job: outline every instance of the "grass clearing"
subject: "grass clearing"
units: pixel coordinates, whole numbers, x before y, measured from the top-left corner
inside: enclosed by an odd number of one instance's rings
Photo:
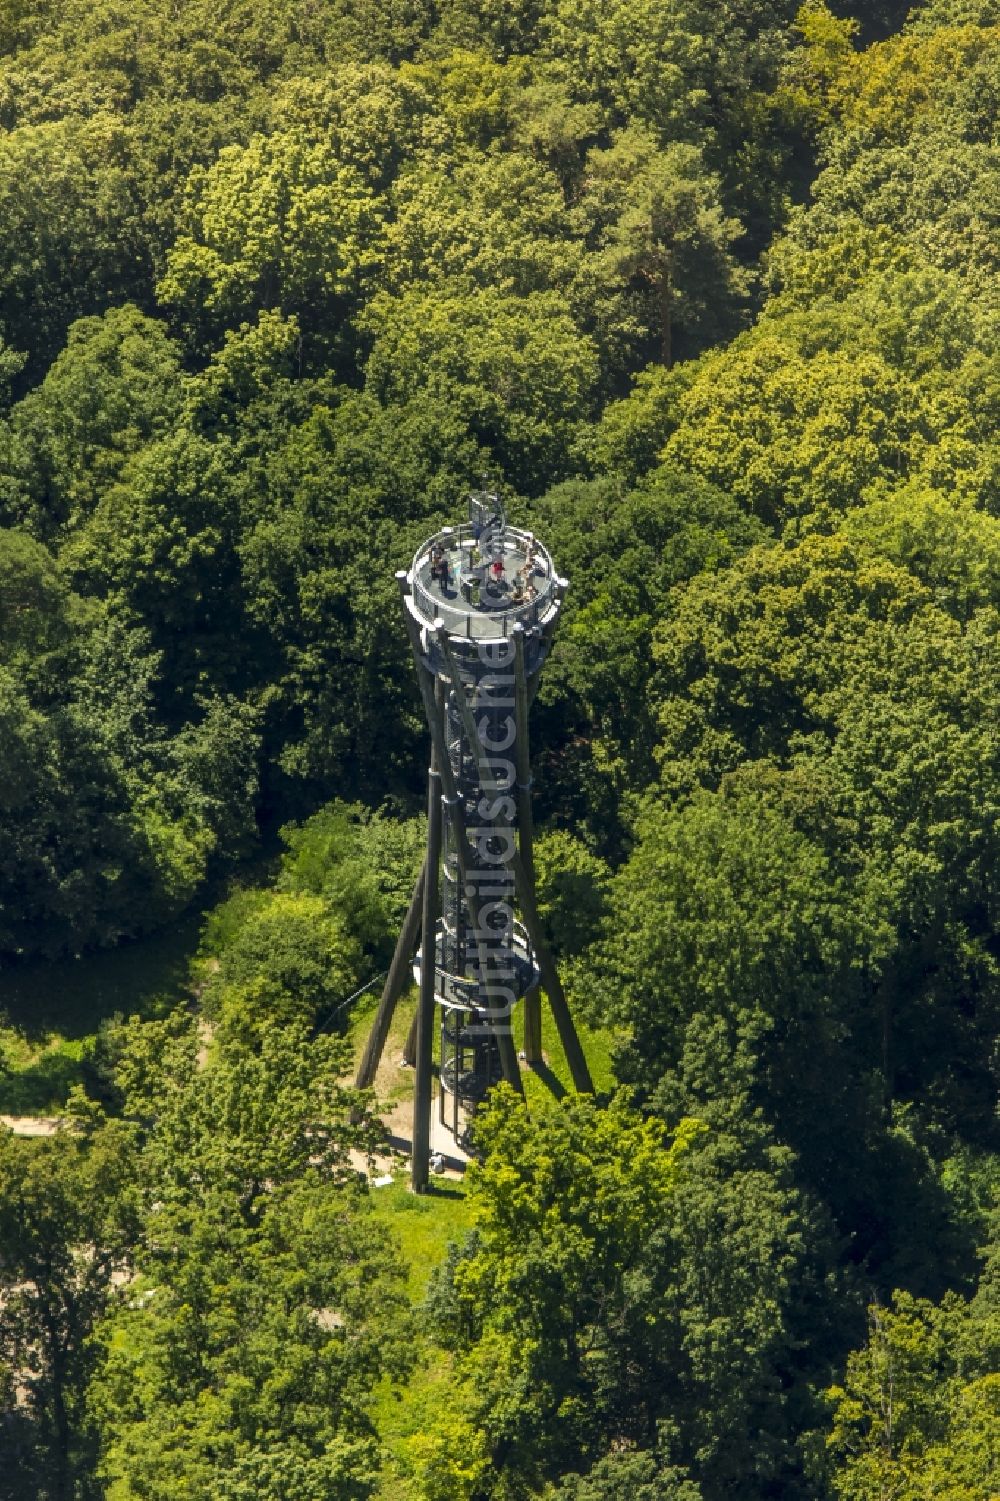
[[[415,1305],[425,1296],[432,1269],[442,1260],[449,1242],[462,1240],[473,1222],[464,1183],[453,1179],[432,1180],[426,1193],[418,1195],[411,1192],[407,1173],[399,1176],[392,1186],[372,1190],[375,1217],[389,1225],[399,1240],[408,1268],[408,1294]]]
[[[386,1452],[386,1461],[380,1475],[376,1494],[384,1501],[415,1501],[416,1494],[410,1450],[410,1441],[420,1435],[432,1432],[440,1425],[441,1413],[449,1407],[454,1395],[454,1356],[424,1340],[421,1345],[418,1364],[411,1374],[404,1389],[395,1388],[386,1380],[376,1388],[373,1416],[377,1432]]]
[[[372,1413],[376,1429],[387,1454],[377,1493],[385,1501],[414,1501],[410,1440],[435,1429],[453,1382],[453,1356],[435,1346],[428,1337],[418,1338],[417,1364],[402,1389],[385,1380],[376,1389]],[[461,1241],[473,1222],[463,1182],[432,1180],[426,1193],[418,1196],[409,1191],[408,1175],[401,1175],[391,1187],[372,1190],[375,1216],[390,1226],[400,1242],[408,1271],[407,1291],[414,1306],[421,1302],[426,1293],[432,1269],[442,1261],[449,1243]]]
[[[392,1019],[374,1086],[380,1103],[392,1107],[411,1100],[413,1093],[413,1071],[402,1064],[404,1046],[415,1013],[417,1002],[416,987],[410,987],[399,1000]],[[358,1006],[352,1009],[347,1030],[353,1053],[353,1068],[357,1067],[375,1015],[381,989],[380,985],[365,996]]]

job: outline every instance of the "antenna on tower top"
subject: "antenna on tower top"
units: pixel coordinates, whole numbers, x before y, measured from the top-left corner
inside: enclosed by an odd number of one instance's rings
[[[484,475],[481,489],[469,495],[469,520],[473,538],[483,558],[490,562],[503,555],[504,551],[507,527],[505,511],[498,489],[491,486]]]

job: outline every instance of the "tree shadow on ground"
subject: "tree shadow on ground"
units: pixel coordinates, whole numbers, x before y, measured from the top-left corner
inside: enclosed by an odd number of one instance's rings
[[[57,1047],[46,1051],[36,1060],[20,1068],[8,1069],[0,1053],[0,1114],[17,1115],[43,1115],[65,1104],[71,1087],[84,1081],[84,1071],[79,1049]]]

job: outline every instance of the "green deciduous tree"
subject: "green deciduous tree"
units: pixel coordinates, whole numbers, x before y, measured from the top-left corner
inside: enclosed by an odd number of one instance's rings
[[[382,258],[383,208],[359,170],[338,160],[329,145],[293,128],[267,136],[258,135],[245,147],[225,147],[211,168],[196,175],[192,185],[189,229],[172,247],[158,293],[162,302],[175,310],[194,340],[237,325],[260,308],[280,308],[299,317],[304,332],[328,343],[343,317],[355,309]]]
[[[539,292],[516,298],[493,288],[470,291],[451,285],[432,292],[418,289],[393,300],[378,300],[367,317],[376,339],[366,369],[367,389],[387,405],[418,399],[454,409],[512,483],[527,492],[537,492],[572,468],[573,449],[591,407],[597,372],[593,342],[578,331],[565,300],[555,293]]]
[[[930,1501],[933,1496],[959,1501],[993,1494],[1000,1478],[994,1439],[1000,1412],[1000,1382],[996,1321],[983,1318],[980,1310],[951,1295],[939,1306],[899,1293],[890,1308],[875,1305],[870,1308],[867,1343],[849,1356],[843,1382],[828,1393],[833,1410],[833,1425],[828,1444],[835,1459],[833,1489],[840,1501],[879,1501],[890,1495],[904,1501]]]
[[[136,1277],[100,1332],[101,1363],[88,1397],[101,1440],[100,1472],[110,1496],[209,1497],[366,1497],[373,1489],[378,1462],[366,1403],[381,1374],[405,1370],[407,1334],[399,1293],[400,1272],[386,1234],[365,1214],[367,1200],[347,1159],[348,1147],[372,1145],[378,1133],[361,1100],[335,1083],[346,1062],[343,1047],[324,1037],[311,1044],[297,1027],[258,1026],[249,1045],[228,1032],[199,1057],[200,1039],[190,1020],[177,1017],[155,1024],[131,1023],[111,1043],[126,1114],[137,1114],[146,1126],[141,1173],[146,1205],[143,1244]]]
[[[614,1015],[634,1014],[636,1031],[629,1066],[650,1088],[664,1059],[676,1068],[701,1007],[747,1041],[760,1061],[755,1094],[782,1140],[794,1146],[812,1185],[856,1235],[855,1252],[885,1277],[909,1276],[919,1288],[936,1289],[934,1265],[946,1248],[962,1265],[949,1211],[903,1101],[977,1142],[991,1140],[991,1085],[980,1064],[995,1030],[997,993],[991,945],[994,742],[994,612],[987,605],[964,627],[932,604],[927,590],[903,569],[836,536],[753,552],[716,578],[703,577],[676,592],[654,648],[668,678],[679,668],[686,687],[660,700],[660,762],[664,791],[637,825],[639,844],[619,880],[610,941],[594,974]],[[933,1235],[917,1239],[908,1228],[920,1200]],[[954,1090],[948,1063],[963,1057],[963,1085]],[[696,602],[713,596],[711,627]],[[690,637],[684,622],[689,607],[701,622]],[[848,1151],[866,1166],[843,1171]]]
[[[631,493],[615,478],[557,486],[529,508],[530,523],[547,539],[559,567],[573,581],[555,647],[541,685],[538,708],[537,756],[544,775],[538,779],[543,808],[556,808],[564,822],[585,818],[594,834],[612,851],[622,840],[620,822],[633,793],[650,780],[654,737],[649,690],[653,627],[677,582],[700,572],[722,568],[761,536],[759,525],[719,492],[670,467],[662,467]]]
[[[477,1141],[486,1158],[470,1179],[480,1237],[454,1268],[455,1291],[476,1333],[464,1364],[477,1398],[478,1415],[500,1462],[527,1478],[568,1466],[582,1454],[596,1454],[616,1433],[647,1440],[655,1434],[655,1411],[644,1383],[635,1384],[658,1330],[649,1287],[648,1245],[662,1223],[698,1125],[685,1121],[670,1144],[662,1122],[641,1120],[618,1097],[605,1112],[580,1099],[542,1112],[528,1132],[524,1105],[506,1091],[497,1091],[491,1110],[477,1127]]]
[[[738,341],[723,355],[707,355],[695,380],[680,400],[680,422],[663,449],[667,460],[689,468],[732,495],[766,523],[779,528],[789,519],[819,511],[847,509],[882,483],[895,481],[924,446],[922,415],[912,383],[878,355],[845,348],[802,356],[791,343],[763,329]]]
[[[83,1138],[68,1130],[41,1142],[15,1137],[4,1127],[0,1140],[0,1359],[13,1374],[19,1396],[8,1391],[3,1409],[4,1426],[16,1436],[19,1416],[28,1415],[32,1426],[22,1433],[23,1447],[6,1456],[11,1472],[1,1484],[15,1483],[20,1495],[34,1494],[41,1501],[64,1501],[94,1494],[89,1482],[94,1436],[85,1414],[84,1391],[97,1356],[90,1336],[113,1296],[115,1282],[129,1273],[138,1227],[133,1131],[120,1123],[108,1123]]]
[[[101,311],[114,302],[129,297],[148,305],[152,289],[150,246],[142,220],[142,207],[132,170],[128,137],[120,117],[100,110],[88,117],[48,121],[4,133],[0,148],[0,214],[6,229],[0,261],[0,290],[5,338],[17,349],[29,354],[27,374],[38,379],[58,353],[69,325],[80,316]]]
[[[149,927],[186,904],[204,877],[210,857],[223,846],[234,855],[255,832],[256,752],[254,714],[230,699],[202,698],[171,737],[156,722],[151,700],[158,664],[143,632],[128,629],[70,591],[47,549],[20,533],[0,531],[0,616],[6,619],[5,641],[0,650],[0,709],[5,725],[5,760],[0,789],[7,837],[0,858],[0,949],[4,954],[76,952]]]
[[[565,290],[581,272],[583,250],[557,178],[551,169],[519,151],[464,154],[456,161],[443,161],[438,151],[416,155],[397,179],[393,195],[395,218],[388,232],[386,283],[395,291],[456,280],[521,296],[534,292]]]
[[[724,1496],[750,1472],[772,1487],[803,1481],[791,1437],[823,1418],[803,1379],[803,1351],[830,1333],[816,1299],[831,1252],[828,1227],[796,1186],[793,1154],[777,1146],[745,1098],[745,1068],[716,1034],[674,1098],[700,1099],[714,1122],[708,1130],[688,1118],[671,1138],[655,1116],[644,1121],[618,1097],[603,1114],[578,1101],[540,1111],[526,1131],[522,1107],[503,1096],[478,1128],[487,1156],[469,1179],[477,1229],[450,1257],[432,1285],[431,1312],[458,1357],[477,1419],[490,1441],[502,1489],[586,1470],[564,1481],[557,1495],[619,1497],[633,1486],[691,1501]],[[725,1097],[705,1085],[712,1069],[729,1087]]]
[[[42,380],[15,408],[6,438],[8,509],[17,520],[28,524],[36,535],[51,540],[63,527],[78,528],[92,513],[104,491],[120,477],[130,457],[168,431],[179,412],[182,394],[178,350],[162,323],[145,316],[134,306],[124,305],[99,316],[77,320],[72,326],[65,346]]]
[[[592,939],[605,913],[610,875],[607,864],[576,836],[564,830],[553,829],[545,832],[535,841],[534,850],[539,912],[556,953],[569,957],[579,953]]]
[[[427,835],[421,819],[399,820],[334,801],[300,825],[286,827],[281,833],[287,848],[278,882],[279,889],[321,895],[344,919],[350,932],[374,956],[388,959],[407,909],[422,859]]]
[[[592,266],[610,288],[620,285],[633,294],[638,335],[655,333],[661,362],[669,368],[674,358],[677,331],[693,340],[716,337],[725,320],[725,310],[747,287],[730,249],[740,233],[739,223],[726,215],[720,202],[718,184],[696,147],[675,142],[664,147],[650,129],[633,123],[617,133],[609,148],[588,153],[581,206],[599,255]],[[623,322],[627,316],[624,309],[617,315]]]
[[[671,1464],[661,1465],[653,1452],[622,1449],[614,1452],[601,1459],[586,1476],[571,1475],[564,1477],[554,1494],[560,1501],[701,1501],[702,1490],[681,1470]]]
[[[276,892],[259,895],[259,900],[245,904],[242,918],[219,953],[219,967],[211,988],[218,997],[222,1018],[229,1025],[254,1027],[265,1020],[300,1021],[309,1026],[327,1019],[328,1013],[354,990],[359,982],[360,948],[338,912],[318,896]],[[347,1018],[343,1012],[336,1021],[342,1028]]]

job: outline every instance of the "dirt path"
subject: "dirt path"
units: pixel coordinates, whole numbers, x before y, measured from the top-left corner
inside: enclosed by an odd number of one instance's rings
[[[0,1114],[0,1124],[10,1129],[15,1135],[29,1137],[50,1137],[66,1127],[68,1123],[65,1117],[20,1116]]]

